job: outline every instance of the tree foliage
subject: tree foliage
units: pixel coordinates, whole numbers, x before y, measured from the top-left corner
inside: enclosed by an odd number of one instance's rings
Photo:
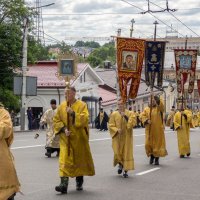
[[[103,66],[103,62],[106,60],[112,61],[110,62],[113,64],[114,64],[116,59],[116,55],[115,50],[114,43],[107,43],[101,47],[94,50],[89,56],[87,60],[90,64],[93,67],[100,66],[98,65]]]
[[[34,12],[26,6],[23,0],[0,0],[0,77],[1,75],[0,84],[0,100],[8,109],[17,110],[19,109],[19,98],[13,95],[13,79],[14,75],[13,70],[18,67],[20,68],[22,64],[22,54],[23,32],[23,22],[25,17],[28,17],[30,22],[30,27],[33,23],[32,22]],[[41,51],[36,48],[37,44],[33,42],[33,40],[29,38],[30,42],[29,47],[32,51],[29,52],[28,57],[28,61],[34,62],[37,56],[33,54],[41,55]],[[35,48],[33,47],[35,44]],[[31,26],[30,29],[31,31]]]
[[[74,46],[77,47],[84,47],[95,48],[99,48],[100,46],[101,45],[97,42],[93,41],[85,41],[87,42],[81,41],[77,41]]]

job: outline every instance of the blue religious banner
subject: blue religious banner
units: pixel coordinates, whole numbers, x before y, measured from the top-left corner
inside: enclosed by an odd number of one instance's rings
[[[153,87],[155,82],[156,76],[157,74],[157,86],[162,87],[163,79],[163,74],[165,51],[165,46],[166,42],[164,41],[146,41],[145,56],[145,76],[146,84],[149,86]]]

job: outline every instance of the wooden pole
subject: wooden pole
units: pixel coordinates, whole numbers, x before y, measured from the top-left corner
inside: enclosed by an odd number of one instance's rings
[[[151,97],[150,102],[150,114],[149,118],[150,122],[149,127],[149,142],[150,142],[151,128],[151,121],[152,109],[153,95],[153,88],[151,85],[151,92],[150,99]]]
[[[70,81],[69,77],[66,77],[65,79],[66,83],[67,95],[66,97],[67,107],[70,107],[69,100],[69,93],[70,85]],[[67,115],[67,130],[70,131],[70,118],[69,120],[70,116],[68,112]],[[70,156],[70,134],[67,138],[68,148],[68,156]]]

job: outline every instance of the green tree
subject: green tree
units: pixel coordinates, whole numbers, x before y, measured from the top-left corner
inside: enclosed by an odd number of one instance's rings
[[[13,0],[9,1],[5,0],[0,0],[0,11],[1,9],[0,16],[0,73],[1,77],[0,82],[0,101],[10,109],[15,110],[19,110],[19,101],[18,97],[14,96],[12,91],[13,89],[13,79],[14,75],[13,70],[17,67],[21,67],[22,53],[22,49],[23,27],[23,19],[28,16],[31,22],[33,14],[25,5],[24,0]]]
[[[92,56],[89,56],[87,60],[93,68],[94,67],[101,65],[99,64],[102,64],[102,60],[99,58],[95,56],[91,55]]]
[[[29,63],[33,63],[39,60],[49,60],[50,58],[50,54],[48,52],[48,48],[41,44],[40,42],[36,41],[34,37],[32,36],[28,36],[28,50],[27,54],[28,53],[27,58]]]
[[[112,64],[114,64],[116,60],[116,51],[114,45],[114,43],[108,43],[106,44],[101,47],[94,50],[89,56],[87,60],[90,64],[92,67],[96,67],[98,65],[103,66],[103,61],[107,60],[111,61]]]
[[[99,48],[100,46],[101,45],[97,42],[93,41],[85,41],[87,42],[81,41],[77,41],[74,46],[77,47],[84,47],[95,48]]]
[[[85,42],[83,41],[77,41],[74,46],[77,47],[84,47],[85,46]]]
[[[95,48],[99,48],[100,46],[101,45],[97,42],[93,41],[88,41],[86,42],[85,43],[85,47]]]

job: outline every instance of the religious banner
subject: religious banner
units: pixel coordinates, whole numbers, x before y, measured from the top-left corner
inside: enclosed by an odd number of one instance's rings
[[[200,97],[200,79],[198,79],[197,82],[198,92]]]
[[[145,40],[132,38],[124,38],[118,37],[117,40],[117,63],[118,73],[119,85],[121,96],[121,98],[125,101],[128,99],[132,99],[136,98],[140,82],[144,55],[145,44]]]
[[[158,87],[162,87],[163,81],[163,74],[165,51],[165,46],[166,42],[162,41],[146,41],[145,58],[145,78],[147,86],[151,86],[149,87],[153,88],[155,82],[156,76],[157,73],[157,85]]]
[[[185,49],[186,50],[175,49],[174,51],[175,55],[176,73],[177,85],[177,89],[178,93],[184,93],[184,86],[188,79],[189,77],[189,80],[188,93],[192,93],[194,89],[195,75],[196,70],[197,54],[197,50]]]

